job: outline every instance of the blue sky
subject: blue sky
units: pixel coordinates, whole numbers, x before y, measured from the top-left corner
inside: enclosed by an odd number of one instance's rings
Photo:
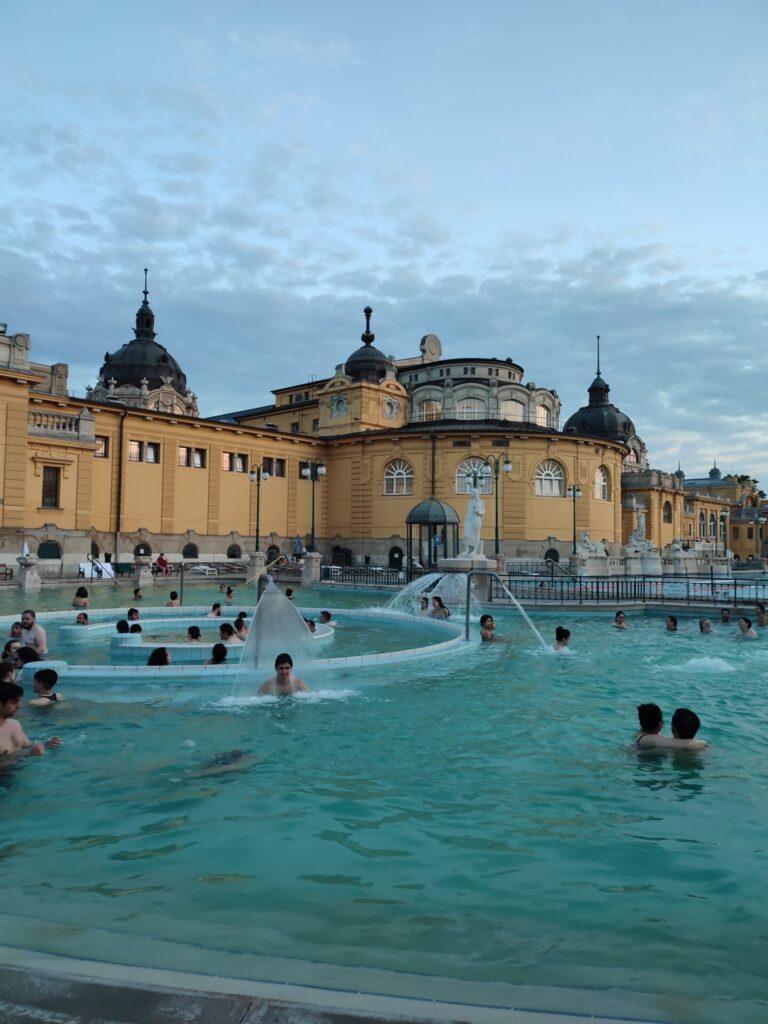
[[[181,363],[206,415],[266,403],[271,388],[329,375],[359,344],[365,304],[373,306],[376,345],[397,356],[416,355],[421,335],[437,332],[449,357],[473,354],[514,358],[538,384],[559,390],[564,419],[583,403],[595,368],[595,334],[602,335],[602,367],[615,403],[632,417],[656,467],[701,476],[713,464],[768,480],[766,377],[768,242],[765,208],[768,174],[768,6],[761,2],[455,2],[444,0],[379,3],[137,0],[128,6],[93,0],[3,0],[0,5],[2,107],[0,121],[0,320],[33,336],[33,359],[69,362],[75,391],[94,381],[103,356],[130,338],[147,265],[158,338]]]

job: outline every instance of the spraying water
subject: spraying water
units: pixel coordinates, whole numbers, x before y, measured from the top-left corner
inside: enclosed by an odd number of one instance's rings
[[[405,586],[386,603],[386,609],[408,614],[418,614],[420,596],[425,595],[429,597],[439,596],[454,614],[465,607],[467,575],[462,572],[435,572],[422,575]],[[470,598],[472,607],[477,608],[474,596]]]
[[[273,671],[275,657],[284,651],[290,654],[296,667],[312,659],[312,640],[301,613],[270,579],[259,601],[244,646],[236,680],[251,683],[256,681],[258,673],[266,675]]]

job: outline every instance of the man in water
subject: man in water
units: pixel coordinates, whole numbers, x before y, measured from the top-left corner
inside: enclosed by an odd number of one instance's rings
[[[41,756],[46,750],[60,747],[60,738],[55,736],[44,743],[29,740],[21,726],[14,718],[19,708],[24,691],[22,687],[12,682],[2,682],[0,686],[0,755],[13,754],[25,750],[29,756]]]
[[[614,623],[613,624],[615,628],[623,630],[631,628],[626,621],[626,617],[624,611],[617,611],[615,615]]]
[[[746,617],[740,617],[737,624],[739,631],[737,635],[740,638],[757,638],[757,634],[750,619]]]
[[[730,610],[727,608],[723,608],[720,613],[721,617],[721,622],[725,624],[730,623]]]
[[[280,653],[275,660],[276,675],[263,683],[258,692],[261,695],[288,695],[298,692],[309,692],[307,685],[299,678],[293,675],[293,662],[291,656],[287,653]]]
[[[20,638],[23,646],[31,647],[36,653],[42,657],[47,653],[47,640],[45,631],[41,626],[36,623],[36,612],[31,609],[27,609],[22,612],[21,619],[21,628]]]
[[[681,719],[673,717],[673,737],[662,736],[661,731],[663,727],[663,716],[660,707],[654,703],[640,704],[637,708],[640,730],[636,738],[635,745],[638,750],[701,750],[707,746],[706,742],[693,739],[698,728],[698,717],[695,716],[697,724],[689,738],[682,734],[690,730],[691,722],[681,724]],[[688,712],[689,716],[694,713]]]

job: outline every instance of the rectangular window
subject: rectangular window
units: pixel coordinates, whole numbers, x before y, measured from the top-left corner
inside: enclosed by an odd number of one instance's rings
[[[129,461],[138,462],[143,461],[143,446],[142,442],[130,440],[128,447],[128,455]]]
[[[754,539],[754,528],[750,526],[748,527],[747,528],[747,539]]]
[[[160,443],[148,442],[145,445],[145,461],[148,463],[160,463]]]
[[[194,468],[205,468],[206,464],[206,449],[181,446],[178,449],[178,465]],[[148,458],[147,461],[157,461]]]
[[[247,458],[244,454],[228,452],[222,452],[221,461],[221,469],[225,472],[230,472],[243,473],[247,472]]]
[[[107,458],[109,453],[109,438],[104,436],[97,436],[95,437],[97,447],[93,456],[97,458]]]
[[[263,471],[267,473],[271,476],[274,475],[274,459],[271,457],[264,457],[262,460],[262,467]]]
[[[43,466],[42,491],[42,507],[47,508],[59,508],[61,468],[57,467]]]
[[[299,423],[297,422],[292,422],[290,425],[290,432],[293,434],[298,434],[299,432]]]
[[[734,541],[739,539],[740,529],[739,527],[733,527],[732,532],[733,537]]]
[[[313,432],[315,432],[319,431],[320,423],[319,417],[318,419],[313,419],[312,424],[312,428]]]
[[[274,461],[274,471],[273,475],[276,477],[286,477],[286,460],[284,459],[276,458]]]
[[[453,441],[451,445],[455,448],[471,448],[471,441],[458,440],[460,441]]]

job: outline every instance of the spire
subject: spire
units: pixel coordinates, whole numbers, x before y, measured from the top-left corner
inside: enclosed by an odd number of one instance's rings
[[[156,335],[154,328],[154,314],[148,302],[147,276],[148,272],[147,268],[144,268],[144,278],[143,301],[136,315],[136,325],[134,332],[136,336],[136,340],[141,340],[145,341],[154,339]]]
[[[144,296],[143,305],[148,306],[148,298],[147,281],[148,269],[144,267],[144,287],[143,294]],[[598,361],[599,364],[599,358]]]
[[[596,376],[599,377],[601,376],[600,363],[600,336],[599,333],[596,337],[597,341],[597,367]]]
[[[609,401],[608,397],[610,388],[606,381],[601,377],[600,360],[600,334],[596,335],[597,343],[597,365],[596,376],[588,390],[590,406],[601,405],[606,405]]]
[[[366,306],[363,312],[366,319],[366,328],[364,332],[361,336],[361,339],[365,345],[371,346],[376,336],[370,331],[370,321],[373,310],[370,306]]]

